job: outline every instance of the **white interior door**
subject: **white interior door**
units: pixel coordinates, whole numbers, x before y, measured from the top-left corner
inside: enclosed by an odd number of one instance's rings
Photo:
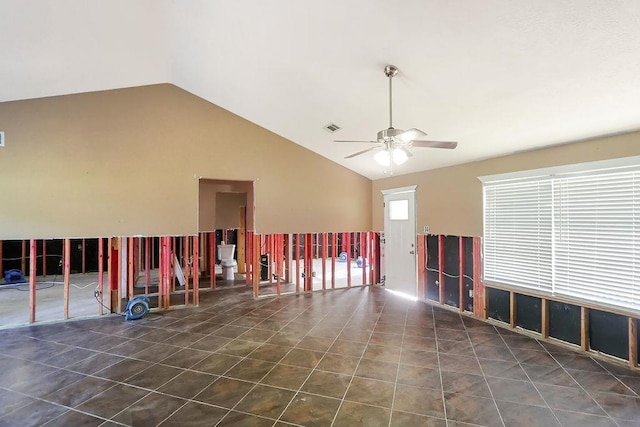
[[[403,293],[413,297],[417,296],[416,240],[415,186],[396,189],[384,190],[384,262],[385,288]]]

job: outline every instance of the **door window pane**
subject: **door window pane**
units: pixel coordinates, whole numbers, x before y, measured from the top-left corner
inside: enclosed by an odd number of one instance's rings
[[[390,200],[389,203],[389,220],[409,220],[409,211],[408,200]]]

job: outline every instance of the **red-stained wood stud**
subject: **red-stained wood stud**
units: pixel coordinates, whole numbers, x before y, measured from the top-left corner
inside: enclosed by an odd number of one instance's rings
[[[190,270],[189,266],[190,262],[189,263],[190,257],[190,236],[183,236],[183,259],[185,282],[184,288],[185,300],[185,305],[188,305],[190,300],[189,291],[190,287],[189,284],[190,274],[189,270]]]
[[[127,240],[127,244],[128,248],[127,253],[127,295],[128,299],[133,298],[134,288],[134,238],[130,236]]]
[[[150,278],[151,262],[150,263],[151,253],[150,255],[151,238],[147,237],[145,239],[145,252],[144,250],[145,256],[145,294],[149,293]]]
[[[36,284],[37,268],[36,264],[37,258],[37,251],[36,240],[32,239],[30,241],[30,255],[29,284],[29,309],[30,315],[29,322],[33,324],[36,320]]]
[[[465,282],[464,278],[465,274],[465,257],[464,238],[461,236],[458,237],[459,241],[459,305],[460,311],[464,311],[466,304]]]
[[[444,235],[438,235],[438,250],[439,258],[438,267],[439,273],[438,277],[439,285],[439,303],[444,305],[445,299],[445,295],[444,272]]]
[[[200,253],[199,255],[200,242],[199,235],[195,235],[193,238],[193,293],[193,302],[195,305],[199,305],[199,286],[200,264]]]
[[[417,262],[418,272],[418,299],[425,299],[426,297],[426,256],[426,235],[418,235],[417,244],[417,254],[418,258]]]
[[[46,249],[47,241],[43,239],[42,242],[42,273],[43,277],[47,277],[47,251]],[[2,257],[1,242],[0,240],[0,258]],[[0,259],[0,272],[2,272],[2,262]]]
[[[255,298],[259,297],[260,273],[261,244],[262,236],[260,235],[254,235],[254,248],[253,263],[253,292]]]
[[[352,254],[351,247],[351,234],[350,232],[348,233],[344,233],[343,235],[346,242],[347,250],[346,252],[347,254],[346,266],[347,270],[347,287],[350,288],[351,286],[351,258]]]
[[[300,293],[300,258],[300,244],[301,234],[296,234],[295,243],[294,241],[293,247],[295,264],[296,274],[295,283],[296,293]]]
[[[322,233],[321,235],[322,265],[322,289],[326,291],[327,285],[326,264],[328,252],[328,233]]]
[[[81,241],[81,253],[82,261],[81,270],[83,274],[86,274],[86,252],[85,254],[86,248],[86,240],[83,238]]]
[[[0,274],[4,274],[3,257],[3,242],[4,241],[0,240]]]
[[[209,254],[209,264],[210,286],[211,290],[216,288],[216,275],[215,271],[216,263],[216,249],[217,251],[216,243],[216,239],[215,232],[211,232],[208,234]],[[250,284],[249,279],[249,274],[247,274],[247,284]]]
[[[284,283],[291,283],[291,234],[286,234],[284,237],[284,266],[285,264],[284,271]]]
[[[335,281],[336,283],[335,276],[336,265],[337,249],[337,233],[333,232],[331,235],[332,242],[331,245],[331,288],[335,290]]]
[[[362,260],[361,268],[362,272],[362,285],[367,285],[367,258],[366,241],[365,232],[359,232],[359,245],[360,249],[359,254]]]
[[[104,300],[103,296],[104,290],[104,239],[99,237],[98,242],[98,287],[99,305],[98,310],[100,315],[104,314],[103,308]]]
[[[71,250],[70,239],[66,238],[64,241],[64,252],[63,250],[64,258],[63,265],[64,283],[63,290],[64,320],[69,319],[69,302],[70,280],[70,256]]]

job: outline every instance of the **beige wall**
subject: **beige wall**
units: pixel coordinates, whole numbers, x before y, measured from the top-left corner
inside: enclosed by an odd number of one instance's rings
[[[253,182],[245,181],[232,181],[201,179],[199,183],[199,231],[212,231],[218,229],[224,229],[237,228],[239,225],[239,206],[253,206],[254,195],[253,190]],[[249,208],[247,217],[246,226],[248,230],[253,230],[254,222],[251,208]]]
[[[382,190],[417,184],[417,197],[418,233],[422,233],[424,224],[430,226],[430,233],[435,234],[478,236],[482,235],[482,186],[477,177],[487,175],[615,158],[640,155],[640,132],[602,138],[507,156],[424,172],[383,179],[374,181],[372,190],[373,210],[373,230],[383,230]]]
[[[216,229],[237,229],[240,225],[240,207],[246,206],[246,194],[242,193],[226,193],[222,192],[217,194],[216,209]]]
[[[255,228],[259,233],[318,232],[324,231],[367,230],[371,228],[371,181],[231,113],[171,85],[163,84],[150,86],[12,102],[0,103],[0,130],[5,131],[6,147],[0,150],[0,193],[4,204],[0,218],[0,239],[126,235],[192,234],[198,231],[199,178],[254,181],[255,199]],[[335,182],[341,185],[328,186],[326,182]]]

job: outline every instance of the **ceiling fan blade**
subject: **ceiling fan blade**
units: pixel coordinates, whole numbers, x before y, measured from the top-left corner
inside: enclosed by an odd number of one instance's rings
[[[374,150],[378,148],[379,147],[371,147],[366,149],[352,154],[343,158],[347,159],[352,158],[368,152]]]
[[[435,141],[417,140],[413,140],[409,146],[416,147],[435,148],[452,149],[457,148],[457,142],[449,141]]]
[[[406,147],[402,146],[401,147],[397,147],[406,153],[407,157],[413,157],[413,155]]]
[[[419,138],[423,137],[427,135],[426,133],[416,128],[411,128],[398,135],[397,138],[406,143],[407,143],[418,138]]]
[[[339,143],[379,143],[379,141],[365,140],[335,140],[332,142]]]

